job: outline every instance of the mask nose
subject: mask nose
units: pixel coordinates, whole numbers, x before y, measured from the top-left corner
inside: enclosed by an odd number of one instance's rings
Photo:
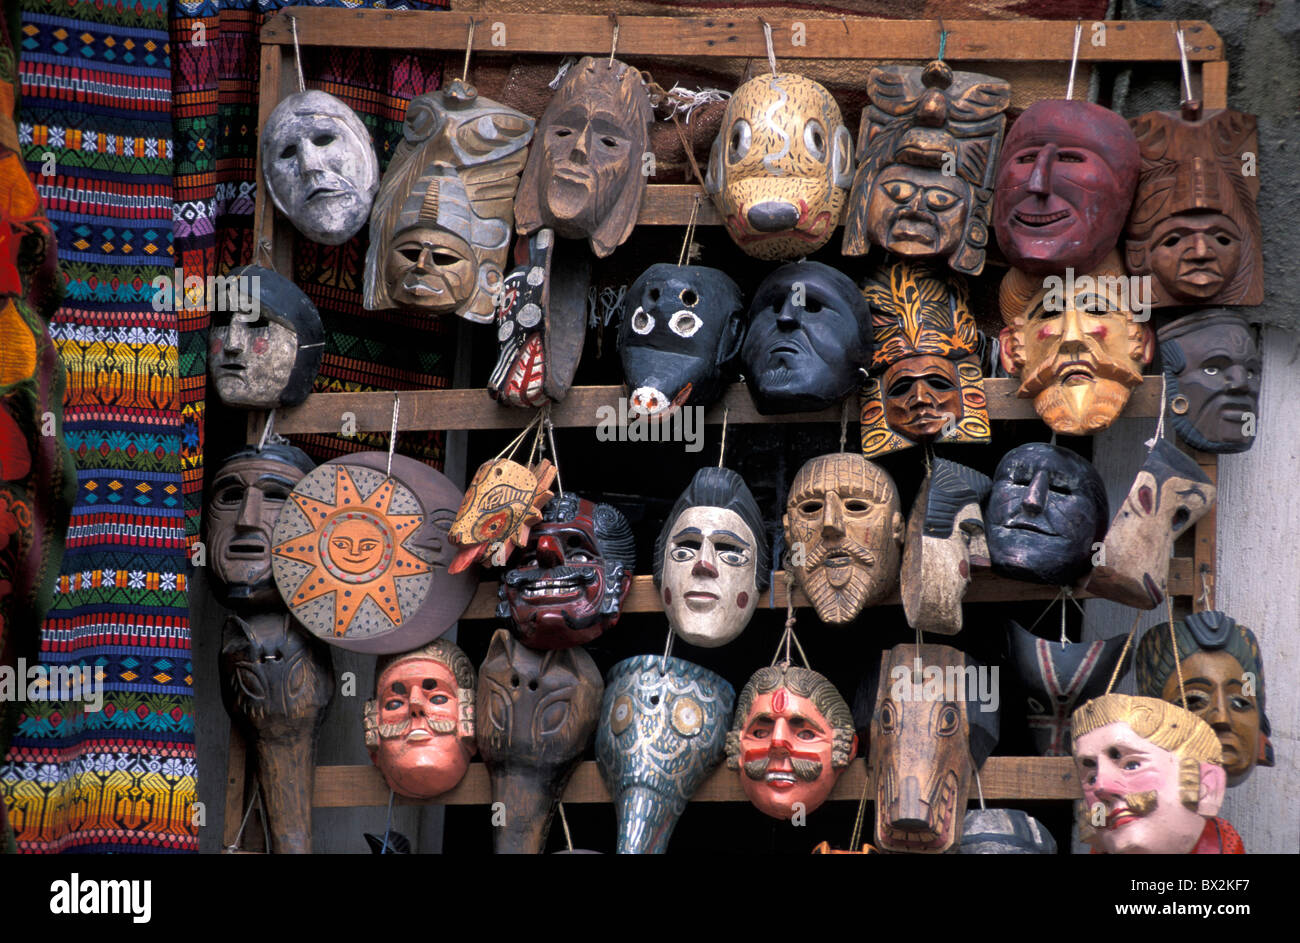
[[[236,522],[236,530],[257,530],[260,526],[262,515],[262,493],[257,487],[248,487],[245,492]]]
[[[922,801],[919,781],[916,776],[908,776],[903,780],[896,803],[897,812],[890,818],[890,825],[896,829],[915,831],[929,829],[929,817],[926,803]]]
[[[545,535],[538,538],[537,554],[538,564],[543,568],[554,568],[564,564],[564,554],[559,541],[555,536]]]
[[[1052,166],[1055,160],[1057,149],[1055,145],[1049,144],[1042,147],[1036,155],[1033,168],[1028,183],[1029,192],[1045,197],[1051,193],[1052,185]]]
[[[231,321],[228,327],[224,347],[226,353],[236,355],[242,353],[246,348],[249,335],[249,330],[246,322],[236,316]]]
[[[588,124],[582,131],[578,133],[577,138],[570,153],[570,159],[572,163],[579,164],[587,164],[590,151],[592,131]]]
[[[669,399],[664,393],[654,387],[644,386],[634,390],[630,399],[631,412],[642,413],[650,416],[657,415],[666,410],[669,404]]]
[[[1034,474],[1029,487],[1022,501],[1022,507],[1036,514],[1041,514],[1047,503],[1049,490],[1049,477],[1047,471],[1040,471]]]
[[[299,170],[304,176],[325,170],[325,158],[323,149],[319,148],[308,139],[300,141],[298,149]]]
[[[1083,349],[1085,345],[1085,336],[1086,332],[1082,323],[1083,313],[1076,309],[1073,304],[1069,304],[1062,317],[1062,328],[1060,348],[1067,351]]]
[[[776,322],[779,329],[786,330],[793,330],[800,327],[802,308],[794,303],[793,294],[786,299],[777,314]]]
[[[716,554],[711,544],[707,540],[702,543],[700,554],[692,569],[692,575],[714,578],[718,578],[718,570],[716,564]]]
[[[753,205],[746,214],[750,227],[759,232],[771,233],[792,229],[799,219],[799,209],[793,205],[782,201],[767,201]]]
[[[842,504],[837,494],[831,492],[826,495],[823,510],[822,531],[823,537],[838,537],[843,536],[844,532]]]
[[[1212,249],[1209,238],[1203,233],[1197,233],[1192,240],[1191,250],[1189,254],[1190,258],[1199,261],[1207,261],[1215,258],[1215,254]]]

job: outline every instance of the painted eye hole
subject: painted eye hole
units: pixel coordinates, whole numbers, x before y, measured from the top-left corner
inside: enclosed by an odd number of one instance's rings
[[[871,506],[867,501],[860,499],[848,499],[843,502],[843,506],[846,511],[857,513],[865,512],[870,510]]]
[[[939,717],[937,732],[938,736],[950,736],[957,732],[959,725],[959,716],[956,707],[950,704],[945,704],[941,710]]]
[[[917,189],[915,185],[905,180],[893,180],[881,185],[887,196],[896,202],[905,202],[911,199]]]
[[[803,138],[805,146],[812,157],[819,161],[824,161],[826,156],[825,139],[825,133],[824,129],[819,121],[812,119],[805,125]]]
[[[1216,376],[1220,372],[1220,368],[1216,366],[1207,366],[1203,368],[1203,372],[1208,376]]]
[[[1084,163],[1085,157],[1082,152],[1070,150],[1064,151],[1059,151],[1057,155],[1057,160],[1061,162],[1070,163]]]
[[[958,201],[957,195],[940,188],[932,188],[927,191],[926,196],[926,203],[931,209],[940,210],[945,210],[955,205]]]
[[[649,334],[653,330],[655,323],[654,317],[647,313],[642,307],[638,306],[631,318],[631,328],[636,334],[643,335]]]
[[[633,719],[634,713],[632,701],[627,695],[622,695],[616,699],[610,714],[610,728],[615,735],[623,733],[628,727]]]
[[[897,730],[898,720],[896,710],[891,700],[887,700],[882,703],[880,718],[881,728],[882,733],[893,733]]]
[[[297,146],[294,144],[290,144],[284,148],[280,155],[280,159],[291,159],[295,157],[297,153]]]
[[[1220,233],[1215,236],[1216,241],[1221,245],[1226,247],[1232,245],[1234,240],[1229,236],[1222,233]]]
[[[694,335],[702,325],[702,321],[695,313],[688,311],[678,311],[670,318],[669,327],[675,334],[684,338],[688,338]]]
[[[1021,152],[1015,159],[1017,163],[1024,164],[1031,164],[1035,162],[1039,151],[1035,149]]]
[[[693,289],[687,288],[681,292],[680,297],[681,302],[688,307],[694,307],[698,302],[698,295]]]
[[[699,551],[701,545],[698,540],[685,540],[674,544],[670,551],[671,559],[677,562],[687,562],[695,558]]]
[[[328,133],[320,133],[312,137],[312,144],[317,147],[325,147],[332,143],[335,139],[335,135]]]
[[[616,149],[619,145],[620,141],[612,136],[607,135],[600,138],[601,143],[607,148],[612,149]]]
[[[749,123],[743,119],[738,119],[733,125],[728,140],[728,163],[735,163],[743,159],[750,149],[752,132]]]
[[[823,502],[819,500],[808,500],[799,505],[798,510],[803,514],[810,515],[820,513],[823,507]]]
[[[703,710],[695,700],[689,697],[678,697],[674,703],[671,715],[671,723],[675,730],[683,736],[693,736],[701,730],[704,717]]]
[[[743,566],[748,564],[748,553],[744,548],[736,547],[718,547],[718,557],[725,563],[732,566]]]

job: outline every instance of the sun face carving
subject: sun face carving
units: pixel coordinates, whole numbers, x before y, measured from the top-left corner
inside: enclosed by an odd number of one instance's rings
[[[406,545],[425,519],[415,495],[401,481],[369,468],[326,463],[301,481],[277,522],[272,551],[277,584],[294,615],[319,635],[362,637],[389,631],[419,609],[431,584],[433,565],[420,548]]]

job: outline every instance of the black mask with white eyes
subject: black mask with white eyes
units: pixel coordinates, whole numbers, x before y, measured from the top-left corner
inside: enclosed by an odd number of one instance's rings
[[[725,370],[739,351],[744,329],[743,304],[738,286],[725,273],[713,268],[657,263],[644,272],[627,293],[618,343],[630,399],[629,412],[662,415],[684,405],[706,405],[718,396]]]

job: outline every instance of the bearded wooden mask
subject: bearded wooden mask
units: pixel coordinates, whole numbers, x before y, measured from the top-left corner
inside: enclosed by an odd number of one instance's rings
[[[837,453],[813,458],[800,469],[790,487],[783,522],[785,544],[797,585],[813,604],[821,621],[837,625],[852,622],[866,606],[875,604],[891,592],[897,579],[904,525],[900,501],[894,482],[887,472],[857,454]]]
[[[1033,400],[1036,412],[1054,431],[1064,435],[1089,435],[1107,428],[1123,411],[1133,390],[1142,382],[1142,368],[1154,358],[1155,342],[1150,326],[1142,321],[1116,252],[1083,276],[1038,278],[1012,268],[1000,283],[999,302],[1005,326],[1000,335],[1002,367],[1007,374],[1022,381],[1016,395]]]
[[[897,260],[867,280],[862,292],[871,309],[875,344],[870,375],[860,392],[863,454],[872,457],[912,446],[918,442],[987,443],[991,436],[982,377],[978,360],[979,337],[964,280],[923,264]]]
[[[500,582],[497,618],[510,620],[510,630],[527,645],[538,649],[567,648],[591,641],[618,623],[635,567],[635,544],[631,528],[623,514],[612,505],[591,502],[570,491],[551,500],[544,509],[541,522],[531,528],[527,541]]]
[[[1084,797],[1080,812],[1080,838],[1097,852],[1111,854],[1187,854],[1197,850],[1203,838],[1223,837],[1225,827],[1232,838],[1237,837],[1225,821],[1213,820],[1224,798],[1225,780],[1220,745],[1210,726],[1194,714],[1159,699],[1111,693],[1085,703],[1073,714],[1073,754]]]
[[[226,284],[256,286],[257,311],[234,311],[224,308],[213,308],[208,369],[220,400],[228,406],[252,409],[271,409],[300,405],[310,394],[323,357],[325,335],[321,317],[311,300],[289,280],[269,269],[252,265],[232,270]]]
[[[977,671],[981,668],[956,649],[941,645],[905,643],[883,653],[872,720],[869,767],[876,786],[876,845],[885,852],[938,853],[950,851],[960,840],[972,769],[982,764],[996,742],[998,729],[996,703],[977,701],[977,685],[968,683],[968,667]]]
[[[533,120],[519,111],[478,96],[475,87],[456,79],[446,88],[416,97],[408,105],[402,137],[381,183],[371,216],[371,240],[367,255],[364,294],[365,308],[374,310],[398,306],[459,315],[477,323],[490,323],[494,315],[493,297],[501,290],[513,223],[513,199],[534,127]]]
[[[1178,642],[1176,656],[1168,622],[1148,629],[1138,646],[1135,658],[1138,694],[1179,704],[1178,669],[1182,672],[1188,709],[1210,725],[1219,741],[1230,787],[1246,780],[1256,766],[1274,766],[1274,751],[1270,741],[1271,727],[1265,712],[1265,692],[1261,650],[1253,632],[1221,611],[1202,611],[1174,623],[1173,634]]]
[[[1086,643],[1067,643],[1039,638],[1026,630],[1014,621],[1009,621],[1008,640],[1011,657],[1011,667],[1024,694],[1027,722],[1036,753],[1045,756],[1070,756],[1071,740],[1070,720],[1076,706],[1103,693],[1124,652],[1124,636]],[[1122,679],[1131,664],[1126,659],[1116,680]]]
[[[1043,100],[1030,105],[1012,125],[998,160],[993,214],[998,245],[1013,267],[1032,274],[1045,275],[1067,271],[1090,272],[1115,248],[1133,198],[1140,162],[1137,142],[1127,121],[1109,109],[1085,101]]]
[[[239,609],[277,607],[282,604],[274,580],[272,565],[273,531],[281,511],[296,484],[315,467],[315,462],[298,448],[289,445],[271,444],[260,449],[246,448],[230,456],[217,472],[208,500],[205,525],[208,551],[213,575],[221,586],[227,603]]]
[[[526,235],[546,226],[565,238],[588,238],[593,254],[602,259],[624,242],[635,225],[646,183],[643,155],[648,151],[648,126],[654,116],[640,73],[622,62],[604,57],[584,57],[568,71],[539,121],[536,141],[525,167],[515,203],[517,232]]]
[[[275,611],[228,618],[224,628],[221,655],[222,690],[228,712],[248,731],[254,741],[258,762],[258,776],[266,806],[273,853],[311,853],[312,789],[314,778],[316,738],[333,693],[334,679],[329,649],[302,631],[287,613]]]
[[[476,671],[462,649],[446,639],[439,639],[412,652],[381,658],[376,668],[375,699],[366,702],[363,717],[365,743],[373,763],[380,769],[389,785],[398,795],[429,800],[455,787],[463,777],[476,750],[474,718]]]
[[[617,339],[629,398],[629,413],[666,417],[683,405],[710,405],[720,392],[724,370],[739,353],[745,329],[745,309],[739,288],[727,274],[715,268],[658,263],[650,267],[630,286]]]
[[[1257,204],[1260,185],[1258,173],[1243,173],[1249,155],[1258,155],[1256,117],[1228,109],[1203,112],[1199,101],[1188,101],[1181,112],[1151,112],[1130,120],[1141,151],[1141,171],[1126,231],[1126,259],[1130,273],[1153,276],[1152,305],[1255,305],[1263,302],[1262,236]]]
[[[1109,516],[1109,505],[1102,478],[1093,465],[1068,449],[1044,443],[1029,443],[1008,451],[997,465],[985,515],[987,539],[993,569],[1001,575],[1025,581],[1062,586],[1071,585],[1091,568],[1094,543],[1103,540]]]
[[[269,194],[274,204],[306,238],[325,245],[342,245],[365,225],[379,184],[378,163],[368,131],[353,111],[339,99],[323,91],[311,90],[290,95],[278,104],[268,118],[261,139],[261,163]]]
[[[852,140],[837,103],[823,86],[803,76],[787,73],[756,76],[736,90],[727,104],[719,133],[712,146],[705,183],[733,240],[749,255],[765,260],[796,259],[810,254],[828,242],[840,219],[847,189],[853,178]]]
[[[753,495],[739,474],[728,468],[708,467],[700,469],[672,508],[654,546],[654,580],[662,599],[670,627],[686,642],[703,647],[717,647],[733,640],[745,629],[757,605],[759,594],[768,589],[771,558],[761,514]]]
[[[619,662],[608,671],[596,739],[596,759],[603,781],[614,799],[618,823],[617,853],[663,854],[678,819],[697,788],[723,758],[725,740],[735,700],[735,691],[727,681],[710,671],[677,658],[643,655]]]
[[[761,282],[750,305],[750,321],[741,352],[747,384],[760,412],[767,414],[810,411],[832,406],[856,388],[860,378],[859,371],[871,362],[872,328],[869,306],[851,278],[822,263],[804,261],[781,266]]]
[[[529,649],[501,628],[494,633],[479,675],[476,715],[479,747],[491,778],[493,803],[504,802],[505,824],[494,827],[493,844],[495,853],[541,854],[554,810],[597,725],[604,687],[597,666],[581,647],[541,652]]]
[[[1134,483],[1106,533],[1099,562],[1094,568],[1085,586],[1093,594],[1140,609],[1151,609],[1164,602],[1167,591],[1169,563],[1174,541],[1212,508],[1217,492],[1213,483],[1192,459],[1164,438],[1158,440],[1139,470]]]
[[[1158,333],[1168,408],[1173,428],[1183,442],[1198,450],[1217,453],[1234,453],[1249,450],[1254,443],[1258,418],[1262,363],[1255,332],[1240,313],[1225,309],[1207,309],[1186,314],[1160,328]]]
[[[774,818],[789,820],[799,811],[810,813],[821,806],[858,750],[852,711],[829,679],[810,669],[788,666],[771,666],[757,671],[742,690],[731,729],[726,738],[727,768],[739,770],[742,789],[757,809]]]
[[[870,104],[863,110],[856,155],[857,161],[843,243],[844,255],[864,255],[872,244],[913,259],[940,258],[958,272],[977,276],[982,271],[989,234],[990,199],[1011,91],[1009,82],[978,73],[955,72],[940,60],[923,67],[893,66],[874,68],[868,75],[867,88]]]
[[[935,459],[916,497],[909,515],[900,573],[900,593],[908,624],[916,629],[948,635],[959,633],[962,627],[962,598],[971,578],[971,566],[990,566],[981,508],[991,488],[990,478],[976,471],[944,459]]]
[[[446,632],[467,608],[476,583],[476,573],[449,574],[448,569],[456,555],[448,535],[461,494],[449,479],[423,463],[395,454],[389,475],[387,453],[361,452],[331,460],[300,480],[275,525],[272,550],[275,581],[286,604],[307,629],[328,643],[356,652],[380,654],[408,651]]]

